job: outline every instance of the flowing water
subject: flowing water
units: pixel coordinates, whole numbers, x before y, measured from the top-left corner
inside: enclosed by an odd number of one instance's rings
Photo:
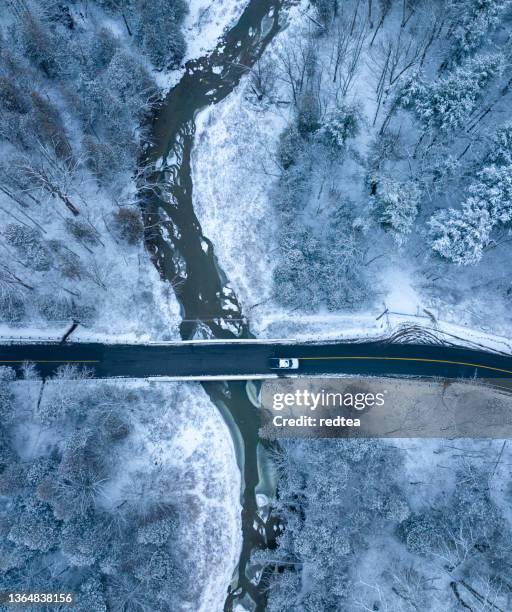
[[[146,169],[141,188],[145,226],[145,243],[153,261],[163,278],[172,284],[181,307],[182,320],[180,331],[183,340],[195,337],[234,338],[251,338],[251,333],[239,303],[216,259],[213,245],[203,233],[193,208],[191,169],[190,162],[195,130],[194,118],[200,110],[225,98],[239,82],[241,78],[259,58],[269,43],[282,27],[287,6],[284,0],[251,0],[238,21],[223,37],[210,54],[187,63],[185,73],[154,114],[149,141],[140,167]],[[259,419],[257,410],[248,397],[245,383],[206,383],[204,388],[223,413],[232,433],[243,478],[242,521],[243,545],[238,568],[238,577],[226,600],[225,610],[232,611],[237,603],[249,609],[264,610],[266,600],[262,587],[253,579],[254,568],[249,568],[249,557],[255,548],[272,545],[275,533],[273,520],[264,520],[256,502],[257,493],[268,491],[268,483],[272,480],[265,471],[265,452],[258,438]]]

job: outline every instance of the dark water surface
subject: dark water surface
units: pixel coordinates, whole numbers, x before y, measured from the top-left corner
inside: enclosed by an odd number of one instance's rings
[[[173,285],[182,310],[181,337],[186,340],[198,335],[219,338],[251,338],[251,334],[237,298],[217,262],[212,243],[203,234],[193,208],[190,159],[195,130],[194,119],[198,111],[225,98],[239,82],[241,77],[256,61],[281,27],[280,20],[284,0],[251,0],[238,21],[223,37],[211,54],[188,62],[183,77],[170,92],[154,116],[150,139],[152,146],[146,150],[143,166],[151,167],[160,160],[159,170],[149,173],[150,188],[142,188],[144,207],[146,246],[161,276]],[[244,483],[242,522],[243,548],[239,564],[239,577],[236,596],[230,593],[224,609],[233,610],[234,602],[250,596],[257,609],[264,609],[264,598],[253,583],[246,578],[245,570],[252,548],[265,544],[265,539],[254,526],[257,515],[255,492],[259,482],[257,453],[259,420],[256,409],[249,401],[243,383],[230,383],[226,385],[204,384],[212,400],[228,409],[242,437],[244,446],[242,471]]]

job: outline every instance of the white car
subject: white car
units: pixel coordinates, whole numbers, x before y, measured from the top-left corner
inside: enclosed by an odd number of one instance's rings
[[[271,358],[269,361],[269,366],[271,369],[288,370],[294,370],[299,368],[299,358]]]

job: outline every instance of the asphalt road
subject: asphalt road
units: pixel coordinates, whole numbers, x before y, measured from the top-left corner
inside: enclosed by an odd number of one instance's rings
[[[35,362],[43,376],[51,375],[60,364],[75,363],[90,367],[96,377],[138,377],[161,376],[198,378],[212,376],[226,378],[259,376],[277,373],[268,366],[270,357],[299,357],[299,369],[288,373],[306,375],[341,374],[380,375],[384,374],[452,377],[512,378],[512,355],[508,356],[450,346],[373,343],[318,343],[284,344],[254,342],[234,343],[187,343],[170,345],[108,345],[89,343],[48,343],[4,345],[0,347],[0,363],[20,367],[23,361]]]

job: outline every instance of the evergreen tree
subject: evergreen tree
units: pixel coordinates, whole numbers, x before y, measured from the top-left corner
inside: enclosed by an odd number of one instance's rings
[[[482,55],[469,59],[462,65],[455,68],[447,75],[441,77],[435,81],[430,81],[420,74],[414,74],[405,83],[399,95],[399,101],[403,106],[412,110],[418,118],[426,131],[437,131],[446,135],[464,126],[467,118],[474,109],[490,81],[500,74],[504,65],[504,59],[502,55],[498,54]]]
[[[506,125],[498,130],[491,143],[489,151],[484,160],[484,166],[476,175],[476,179],[468,188],[468,195],[460,210],[452,208],[438,212],[428,221],[432,249],[445,258],[459,264],[473,264],[481,259],[485,246],[490,242],[491,232],[498,224],[507,225],[512,221],[512,126]]]
[[[486,40],[489,30],[496,27],[502,19],[506,10],[510,5],[510,0],[451,0],[448,7],[452,17],[452,26],[450,30],[450,35],[455,47],[455,54],[470,54]]]
[[[417,216],[421,193],[420,189],[416,183],[412,182],[402,182],[387,178],[380,178],[377,182],[376,193],[373,199],[373,203],[378,220],[384,227],[392,232],[397,243],[400,244],[404,242],[407,236],[411,231],[415,220]]]
[[[460,265],[474,264],[480,260],[484,249],[489,242],[492,229],[494,224],[485,205],[481,201],[474,198],[468,198],[460,209],[451,208],[446,210],[442,210],[433,215],[428,223],[432,249],[441,256]]]

